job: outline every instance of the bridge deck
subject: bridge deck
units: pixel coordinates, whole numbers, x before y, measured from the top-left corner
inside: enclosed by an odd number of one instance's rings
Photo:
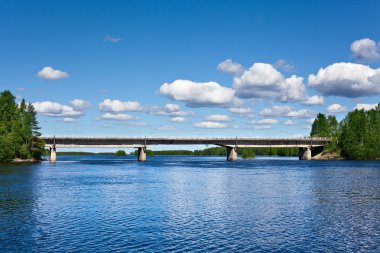
[[[314,137],[312,138],[308,137],[300,138],[258,138],[246,137],[224,138],[194,138],[190,137],[186,138],[174,137],[77,137],[73,136],[69,137],[49,136],[42,137],[48,147],[55,143],[57,148],[70,147],[139,147],[153,145],[194,145],[201,144],[226,146],[249,147],[298,147],[323,146],[332,141],[331,138]]]

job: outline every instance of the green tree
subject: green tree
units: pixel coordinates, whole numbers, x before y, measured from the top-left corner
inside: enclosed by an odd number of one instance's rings
[[[348,114],[341,124],[341,135],[339,139],[339,145],[341,149],[341,154],[345,157],[349,159],[366,159],[366,143],[369,137],[369,124],[368,119],[364,110],[356,110]]]
[[[249,158],[253,158],[255,157],[255,153],[253,148],[243,148],[242,151],[242,158],[246,159]]]
[[[36,113],[32,104],[27,105],[24,99],[21,101],[20,106],[16,103],[15,98],[10,91],[4,91],[0,93],[0,161],[10,161],[14,158],[39,158],[43,151],[43,142],[38,137],[40,136],[38,122],[36,118]]]
[[[118,156],[127,156],[126,152],[123,150],[119,150],[117,151],[116,151],[115,155]]]
[[[321,113],[318,113],[312,125],[312,127],[310,135],[313,137],[326,137],[331,136],[330,131],[329,124],[327,119],[325,115]]]

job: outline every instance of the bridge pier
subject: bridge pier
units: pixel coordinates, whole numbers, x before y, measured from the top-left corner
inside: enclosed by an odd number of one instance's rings
[[[227,147],[227,161],[236,161],[238,157],[237,154],[237,147],[231,147],[227,146],[226,149]]]
[[[50,148],[50,162],[56,162],[57,158],[56,157],[56,149],[55,145],[52,145]]]
[[[146,147],[139,147],[138,150],[138,161],[141,162],[146,161]]]
[[[299,148],[299,160],[311,160],[312,158],[312,152],[311,147],[307,147],[306,150],[303,148]]]

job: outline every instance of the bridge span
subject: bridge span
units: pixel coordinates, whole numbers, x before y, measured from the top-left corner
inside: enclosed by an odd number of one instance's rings
[[[72,148],[76,147],[81,148],[95,147],[121,148],[138,148],[138,161],[146,161],[146,150],[147,146],[158,145],[195,145],[199,144],[212,145],[216,145],[226,147],[227,151],[227,160],[232,161],[237,160],[237,149],[245,147],[260,148],[268,148],[295,147],[299,148],[299,156],[300,160],[309,160],[323,150],[323,146],[331,142],[331,138],[317,137],[287,138],[255,138],[251,137],[217,138],[185,137],[187,138],[175,137],[90,137],[68,136],[64,137],[54,136],[45,136],[40,138],[45,141],[45,146],[50,147],[50,161],[56,161],[56,148]]]

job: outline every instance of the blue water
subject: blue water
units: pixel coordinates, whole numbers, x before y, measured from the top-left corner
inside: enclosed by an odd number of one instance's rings
[[[137,163],[134,158],[60,156],[54,165],[47,162],[31,165],[0,166],[0,252],[227,252],[380,252],[380,161],[301,161],[291,158],[261,158],[228,162],[222,157],[149,157],[146,163]]]

